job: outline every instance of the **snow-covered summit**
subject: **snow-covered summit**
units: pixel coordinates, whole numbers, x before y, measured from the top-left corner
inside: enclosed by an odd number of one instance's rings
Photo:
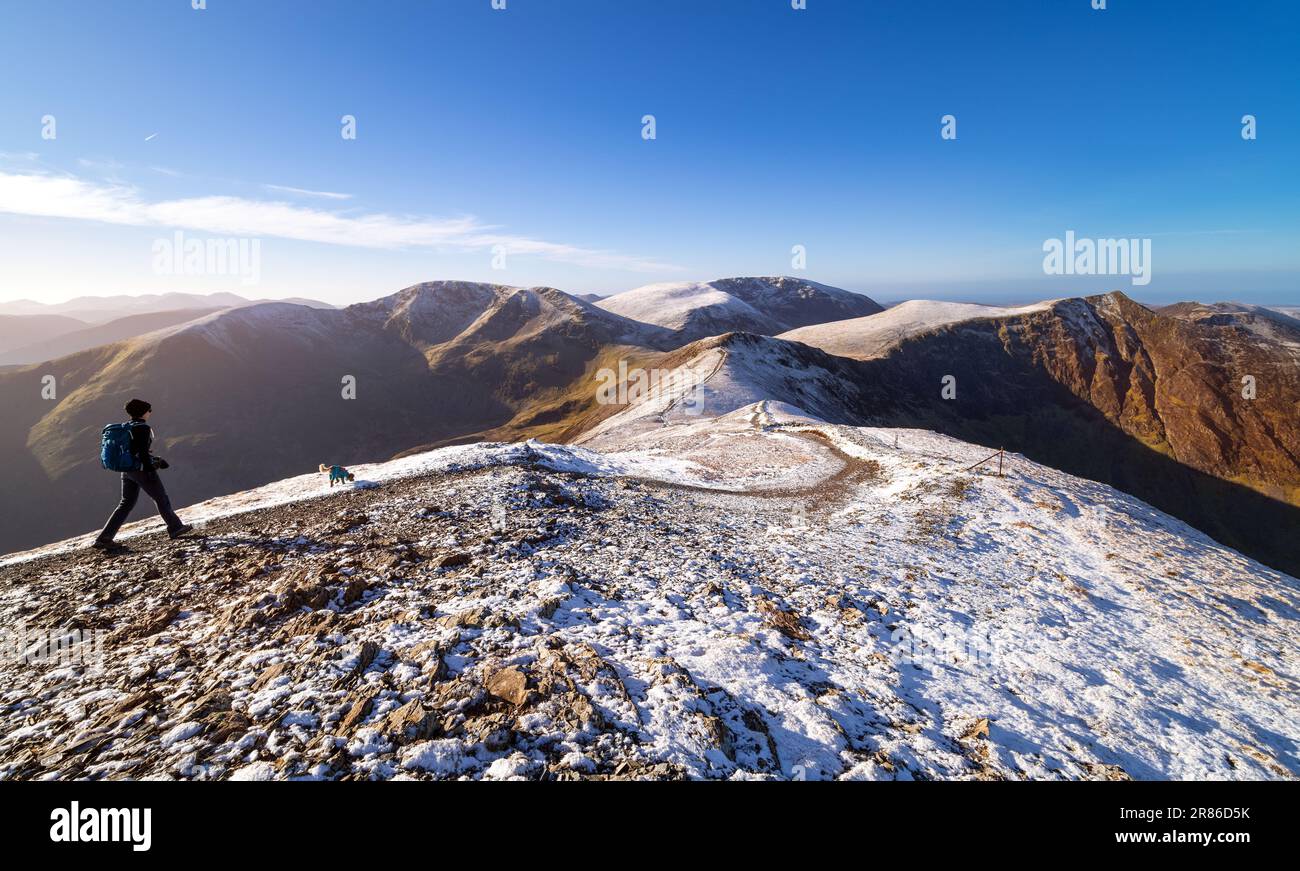
[[[905,339],[965,321],[1012,317],[1044,310],[1054,304],[1052,300],[1019,307],[1004,307],[944,301],[910,300],[873,315],[839,322],[812,325],[782,333],[779,338],[804,343],[838,356],[860,359],[870,359],[881,355]]]
[[[653,284],[608,297],[596,303],[599,307],[631,319],[664,327],[678,332],[685,341],[737,331],[770,335],[807,324],[841,320],[880,311],[880,307],[867,297],[814,282],[786,277],[745,277],[721,279],[709,282],[674,282]]]

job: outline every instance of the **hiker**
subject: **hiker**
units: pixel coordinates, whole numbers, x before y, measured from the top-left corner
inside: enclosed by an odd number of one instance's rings
[[[176,539],[192,531],[193,527],[185,524],[174,512],[158,472],[170,466],[164,459],[151,455],[153,432],[147,422],[152,410],[150,403],[139,399],[131,399],[124,407],[131,420],[125,424],[112,424],[104,428],[100,461],[106,469],[121,472],[122,492],[121,500],[93,544],[95,548],[108,551],[125,549],[113,540],[134,506],[142,489],[156,504],[160,515],[166,524],[170,538]]]

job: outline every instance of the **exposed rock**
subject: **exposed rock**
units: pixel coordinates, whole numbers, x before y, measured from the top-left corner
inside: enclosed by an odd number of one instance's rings
[[[369,588],[368,584],[363,580],[359,578],[352,578],[346,585],[342,594],[342,603],[346,606],[354,603],[362,598]]]
[[[356,682],[376,658],[380,650],[379,645],[371,641],[364,641],[360,648],[356,665],[345,675],[339,679],[336,685],[341,687],[350,685]]]
[[[371,712],[376,695],[372,692],[364,692],[353,696],[349,707],[340,720],[338,727],[341,732],[348,733],[355,729]]]
[[[471,555],[465,552],[456,552],[445,556],[438,560],[437,564],[439,568],[451,568],[466,565],[470,563],[472,558]]]
[[[197,699],[190,711],[190,719],[200,719],[211,714],[219,714],[230,709],[230,694],[229,690],[219,688],[209,690]]]
[[[988,738],[989,734],[989,718],[978,718],[962,733],[961,740],[974,740],[980,738]]]
[[[524,671],[518,666],[509,666],[491,673],[485,683],[488,692],[494,696],[516,706],[521,706],[528,700],[527,677]]]
[[[1111,781],[1132,781],[1133,779],[1121,766],[1098,763],[1084,762],[1083,767],[1088,771],[1089,779]]]
[[[764,616],[765,622],[787,637],[796,640],[806,641],[811,638],[810,633],[805,629],[799,616],[792,611],[782,609],[772,600],[764,598],[759,598],[756,603],[757,610]]]
[[[244,734],[252,725],[252,720],[242,712],[231,710],[210,712],[203,720],[205,728],[203,734],[206,739],[215,743],[221,743]]]
[[[686,780],[685,774],[680,767],[676,766],[671,763],[663,762],[649,764],[641,760],[631,760],[620,763],[609,777],[602,779],[617,780]]]
[[[437,711],[428,711],[420,700],[413,700],[389,713],[384,720],[382,731],[399,744],[432,738],[440,731]]]
[[[135,624],[125,627],[116,634],[114,642],[119,642],[129,639],[139,639],[155,635],[167,627],[180,613],[180,606],[172,604]]]
[[[252,688],[255,692],[263,688],[280,676],[289,670],[289,663],[285,662],[281,662],[272,665],[265,669],[254,683]]]
[[[491,616],[491,612],[487,608],[481,607],[474,607],[438,618],[437,622],[441,625],[450,628],[483,628]]]

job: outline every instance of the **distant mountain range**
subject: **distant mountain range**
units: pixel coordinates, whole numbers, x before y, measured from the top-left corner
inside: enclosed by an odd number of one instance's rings
[[[53,335],[37,341],[11,342],[10,347],[0,351],[0,366],[14,366],[52,360],[104,345],[140,336],[152,331],[202,317],[221,309],[179,309],[169,311],[153,312],[117,318],[100,324],[86,325],[79,321],[80,327],[66,331],[60,331]],[[20,323],[47,316],[10,316],[10,319]],[[0,316],[0,324],[6,319]]]
[[[45,314],[25,315],[0,315],[0,355],[8,353],[13,349],[32,344],[38,344],[86,328],[87,324],[82,321],[62,315]]]
[[[832,423],[920,426],[986,445],[1020,451],[1039,461],[1120,487],[1284,571],[1300,572],[1300,547],[1288,533],[1300,513],[1300,431],[1294,424],[1300,393],[1300,352],[1286,314],[1192,305],[1154,312],[1118,294],[1008,308],[914,301],[885,310],[866,297],[800,279],[775,277],[652,286],[589,302],[558,290],[444,281],[418,285],[374,301],[331,310],[278,302],[227,309],[0,375],[0,401],[9,412],[0,428],[12,492],[41,495],[0,503],[0,552],[34,545],[93,529],[111,509],[113,484],[95,459],[99,431],[133,394],[154,402],[159,452],[174,463],[167,477],[178,505],[233,492],[333,463],[377,461],[458,441],[535,439],[598,442],[607,427],[697,413],[713,416],[762,399],[782,402]],[[637,370],[692,372],[704,401],[686,403],[657,387],[628,406],[598,402],[596,384],[605,372],[633,378]],[[40,377],[57,376],[58,402],[40,399]],[[942,398],[943,378],[955,376],[956,398]],[[355,380],[355,400],[341,396],[348,376]],[[1257,386],[1252,400],[1241,393],[1248,374]]]
[[[100,323],[130,315],[189,309],[213,309],[252,305],[267,300],[251,300],[232,293],[221,292],[209,294],[197,294],[173,292],[161,294],[91,296],[78,297],[62,303],[47,304],[25,299],[0,303],[0,315],[24,316],[39,315],[59,315],[81,321],[83,325]],[[305,305],[315,308],[334,308],[326,303],[309,299],[292,298],[278,301]]]
[[[102,345],[139,336],[151,331],[201,317],[221,309],[260,304],[233,294],[219,293],[207,295],[171,293],[162,295],[83,297],[52,305],[23,300],[0,304],[0,367],[47,361]],[[315,308],[333,308],[329,304],[311,300],[292,299],[283,301]]]

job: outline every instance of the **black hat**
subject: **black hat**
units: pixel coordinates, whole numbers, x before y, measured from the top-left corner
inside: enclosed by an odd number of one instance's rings
[[[133,419],[142,418],[143,415],[151,411],[151,404],[146,401],[139,399],[131,399],[125,406],[125,410]]]

